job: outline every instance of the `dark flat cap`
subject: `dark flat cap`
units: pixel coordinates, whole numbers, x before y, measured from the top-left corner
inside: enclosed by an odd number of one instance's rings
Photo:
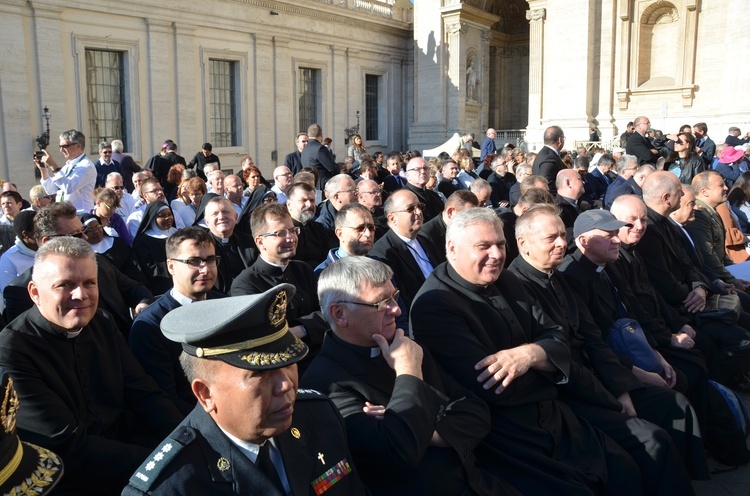
[[[237,367],[252,370],[267,370],[285,367],[303,359],[308,351],[307,346],[289,331],[286,316],[287,303],[295,293],[295,287],[289,284],[281,284],[260,294],[201,301],[180,307],[168,313],[161,321],[161,332],[170,340],[181,343],[184,352],[200,358],[220,360]]]
[[[574,223],[574,237],[577,238],[581,235],[592,230],[597,229],[605,231],[615,231],[626,225],[630,226],[632,225],[619,220],[607,210],[588,210],[577,217]]]

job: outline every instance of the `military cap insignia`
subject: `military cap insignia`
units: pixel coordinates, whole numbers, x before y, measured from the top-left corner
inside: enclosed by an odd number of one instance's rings
[[[313,481],[311,484],[316,495],[321,495],[342,479],[352,472],[352,468],[347,458],[344,458]],[[319,458],[322,458],[322,454],[319,453]]]
[[[226,471],[230,469],[230,464],[228,460],[224,457],[222,457],[218,459],[217,463],[217,467],[221,472]]]
[[[291,429],[291,433],[294,438],[296,439],[300,439],[301,435],[300,431],[295,427]]]
[[[287,300],[288,299],[286,290],[281,290],[276,295],[269,307],[268,316],[271,326],[275,327],[282,324],[286,317]]]
[[[2,406],[0,412],[0,422],[6,434],[10,434],[15,431],[16,419],[16,415],[19,405],[18,395],[13,387],[13,380],[9,376],[8,381],[3,394]]]

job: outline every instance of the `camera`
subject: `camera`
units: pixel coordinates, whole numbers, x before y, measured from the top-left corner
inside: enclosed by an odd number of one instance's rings
[[[40,160],[44,157],[44,153],[41,151],[37,151],[33,153],[35,154],[34,155],[35,159]]]

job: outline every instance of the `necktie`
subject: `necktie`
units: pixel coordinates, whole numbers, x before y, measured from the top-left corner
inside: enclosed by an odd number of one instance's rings
[[[273,448],[270,442],[266,441],[260,448],[258,456],[256,460],[256,464],[261,470],[271,481],[274,485],[282,494],[286,494],[277,470],[270,456],[270,450]]]

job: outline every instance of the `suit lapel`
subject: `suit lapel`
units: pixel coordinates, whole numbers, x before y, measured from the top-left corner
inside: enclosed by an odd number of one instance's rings
[[[398,252],[405,266],[411,273],[408,277],[416,280],[422,282],[425,280],[424,276],[409,248],[404,241],[399,238],[397,234],[390,229],[387,234],[390,243]]]

